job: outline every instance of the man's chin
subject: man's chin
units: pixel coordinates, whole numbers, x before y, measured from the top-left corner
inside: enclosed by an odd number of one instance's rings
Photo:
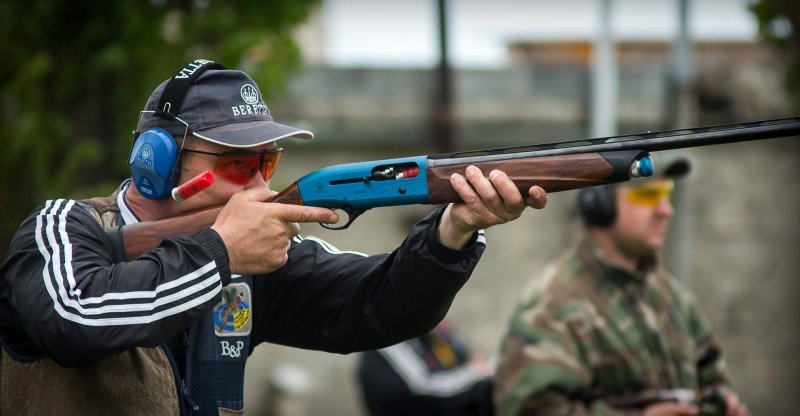
[[[649,251],[649,254],[653,254],[662,248],[664,244],[664,237],[652,237],[646,242],[645,246],[645,250]]]

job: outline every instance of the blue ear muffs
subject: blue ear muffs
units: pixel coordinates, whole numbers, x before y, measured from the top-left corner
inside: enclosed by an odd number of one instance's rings
[[[130,154],[129,161],[133,182],[140,194],[149,199],[158,199],[168,196],[177,183],[177,163],[179,152],[175,141],[169,133],[160,128],[152,128],[140,134],[135,141]]]
[[[139,124],[134,134],[134,141],[129,157],[129,164],[134,185],[141,195],[149,199],[160,199],[171,195],[171,191],[176,185],[178,180],[180,149],[178,144],[168,132],[160,128],[154,127],[139,134]],[[189,134],[190,126],[178,117],[182,104],[190,86],[204,71],[211,69],[225,69],[222,65],[212,61],[198,59],[192,61],[177,71],[175,75],[166,84],[155,110],[143,110],[142,113],[152,113],[152,117],[159,117],[180,122],[185,128],[184,135]]]

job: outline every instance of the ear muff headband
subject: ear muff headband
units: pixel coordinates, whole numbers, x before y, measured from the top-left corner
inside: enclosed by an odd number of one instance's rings
[[[141,194],[148,199],[159,199],[169,196],[177,183],[181,149],[189,131],[189,124],[177,117],[190,86],[204,71],[211,69],[225,69],[222,65],[212,61],[198,59],[190,62],[176,72],[166,85],[162,93],[155,111],[143,111],[139,118],[146,113],[172,120],[176,120],[184,125],[184,137],[179,146],[171,134],[160,128],[152,128],[140,133],[136,130],[134,134],[134,141],[129,158],[129,165],[131,169],[132,181]]]
[[[171,119],[175,119],[180,112],[183,101],[190,86],[204,71],[211,69],[226,69],[221,65],[212,61],[199,59],[190,62],[182,68],[177,71],[164,88],[158,104],[155,111],[154,115]]]

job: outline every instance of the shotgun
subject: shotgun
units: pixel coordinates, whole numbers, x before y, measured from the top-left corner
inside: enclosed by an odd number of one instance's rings
[[[504,171],[524,196],[532,185],[539,185],[548,193],[626,181],[632,178],[652,176],[655,168],[649,152],[800,135],[800,117],[789,118],[607,137],[551,143],[361,162],[329,166],[307,174],[273,197],[270,202],[323,207],[341,210],[348,215],[345,225],[322,225],[332,229],[344,229],[367,210],[374,207],[419,204],[441,204],[461,201],[448,180],[452,173],[463,173],[467,166],[475,165],[486,175],[495,168]],[[192,234],[213,224],[223,206],[218,206],[176,217],[111,228],[108,233],[124,251],[118,257],[131,260],[157,247],[165,237]]]

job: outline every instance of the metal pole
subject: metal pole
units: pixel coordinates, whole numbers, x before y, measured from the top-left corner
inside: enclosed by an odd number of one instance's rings
[[[590,134],[594,137],[610,136],[615,134],[617,129],[618,70],[615,44],[612,33],[612,0],[600,0],[600,31],[594,44],[592,74],[591,117]]]
[[[697,108],[694,89],[694,66],[689,28],[689,0],[676,0],[677,6],[677,32],[673,45],[673,72],[670,92],[672,96],[670,100],[671,106],[668,110],[670,114],[670,127],[674,129],[687,128],[696,124],[697,120]],[[665,246],[665,266],[680,280],[687,281],[691,280],[691,272],[692,246],[689,231],[692,227],[692,217],[689,212],[685,184],[678,184],[674,190],[672,199],[674,214],[670,226]]]
[[[694,66],[689,28],[689,0],[677,0],[677,34],[673,46],[673,86],[672,91],[675,95],[673,99],[672,119],[670,127],[676,129],[689,127],[697,124],[696,109],[696,103],[694,97]]]
[[[451,71],[448,54],[447,0],[437,0],[439,45],[439,61],[435,71],[435,93],[433,109],[432,132],[432,140],[438,152],[450,152],[455,151],[452,100]]]

